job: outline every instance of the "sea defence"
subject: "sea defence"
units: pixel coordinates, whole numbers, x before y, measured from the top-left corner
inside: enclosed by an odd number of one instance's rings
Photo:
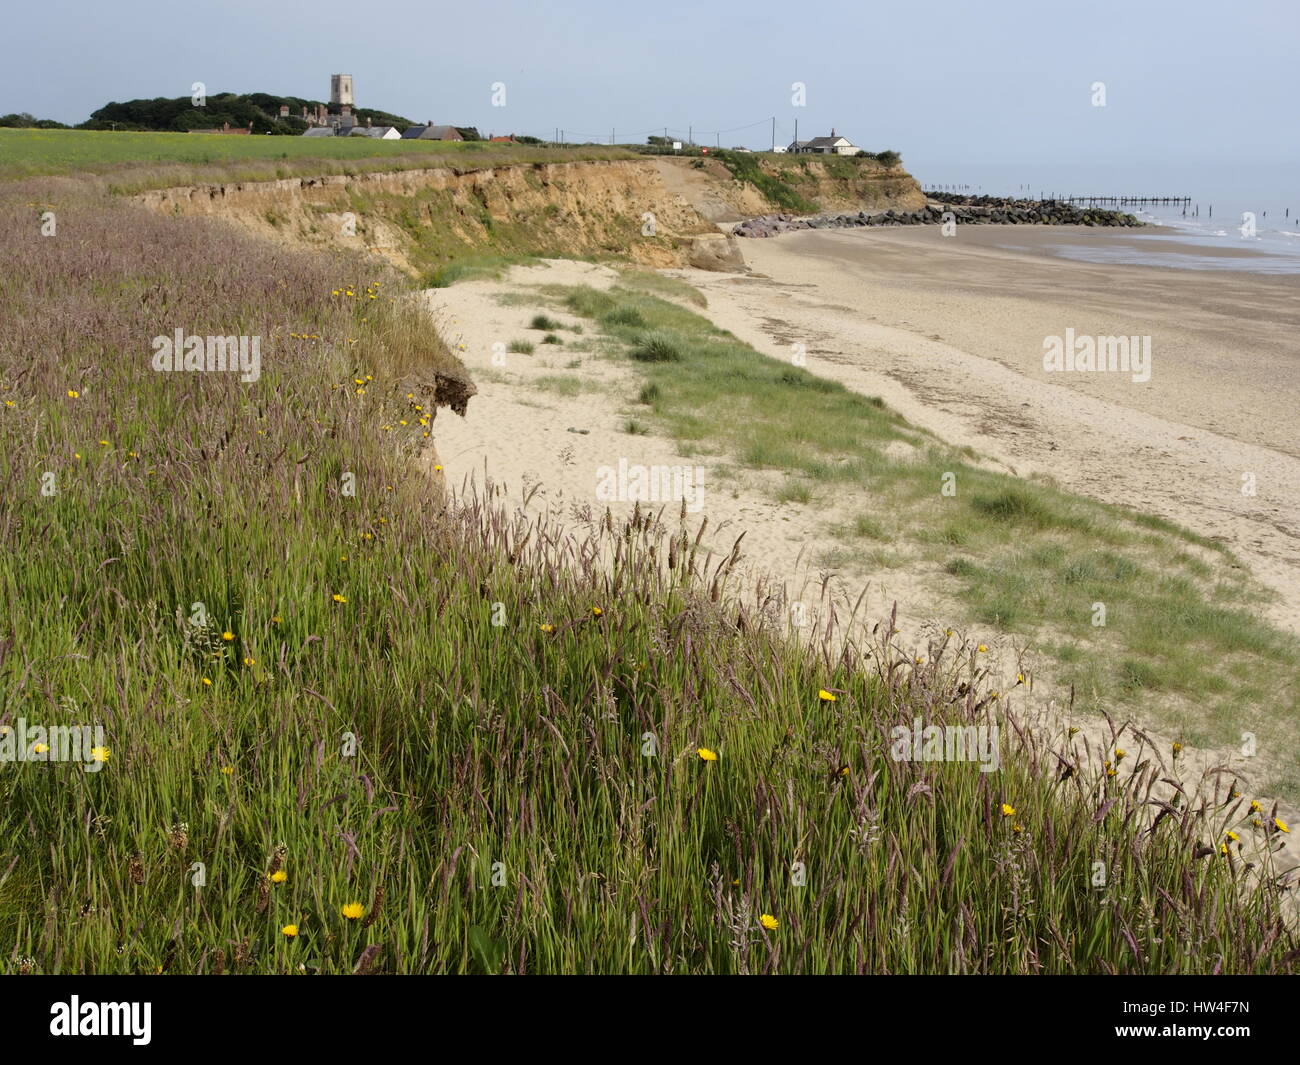
[[[1134,216],[1125,212],[1081,207],[1058,200],[1032,201],[1007,200],[988,206],[974,206],[958,203],[930,203],[918,210],[824,214],[804,216],[783,213],[764,215],[748,219],[737,225],[732,234],[739,237],[765,238],[796,230],[937,224],[1052,225],[1073,225],[1113,227],[1137,227],[1143,224]]]

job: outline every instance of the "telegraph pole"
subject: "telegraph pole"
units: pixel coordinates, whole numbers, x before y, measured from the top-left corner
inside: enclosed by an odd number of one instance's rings
[[[776,122],[775,115],[772,120],[771,146],[773,153],[775,148],[775,120]]]

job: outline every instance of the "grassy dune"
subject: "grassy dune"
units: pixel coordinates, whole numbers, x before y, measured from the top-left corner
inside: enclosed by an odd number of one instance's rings
[[[793,646],[728,594],[726,567],[704,573],[690,540],[649,520],[595,524],[581,540],[507,516],[490,500],[444,504],[420,464],[437,373],[456,374],[455,362],[370,264],[260,244],[213,223],[159,217],[58,184],[8,185],[0,202],[0,604],[0,723],[104,725],[95,773],[71,763],[0,763],[0,969],[7,972],[237,973],[456,972],[1297,972],[1300,942],[1281,925],[1284,887],[1263,874],[1279,829],[1222,778],[1149,820],[1153,777],[1178,771],[1167,752],[1135,750],[1112,777],[1077,737],[1020,735],[1004,700],[990,698],[978,651],[954,636],[917,667],[886,647]],[[150,338],[176,329],[263,337],[262,380],[150,369]],[[886,754],[890,726],[924,721],[1003,726],[1002,769],[894,760]],[[707,414],[710,373],[744,371],[733,341],[708,337],[649,294],[624,297],[658,329],[681,331],[678,373],[696,374]],[[783,392],[858,418],[869,441],[907,433],[889,414],[798,376]],[[706,426],[674,412],[677,383],[662,377],[659,415],[706,439]],[[752,381],[754,414],[778,397],[776,367]],[[58,235],[39,236],[40,209],[54,203]]]

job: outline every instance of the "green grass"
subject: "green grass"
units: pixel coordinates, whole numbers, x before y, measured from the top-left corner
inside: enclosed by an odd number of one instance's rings
[[[0,178],[77,173],[120,172],[132,190],[159,184],[148,176],[148,168],[160,168],[164,184],[181,184],[201,180],[263,180],[277,177],[447,166],[470,169],[516,162],[528,163],[601,158],[635,158],[624,150],[605,148],[549,148],[469,142],[385,141],[359,137],[312,138],[262,135],[240,136],[159,132],[120,132],[0,128]],[[188,171],[188,181],[177,176]]]
[[[509,342],[507,349],[510,352],[530,355],[534,353],[535,349],[535,345],[530,341],[522,339],[516,339]]]

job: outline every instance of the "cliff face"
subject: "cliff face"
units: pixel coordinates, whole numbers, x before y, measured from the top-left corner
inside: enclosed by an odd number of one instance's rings
[[[716,223],[772,210],[775,206],[756,186],[736,179],[720,162],[648,157],[643,160],[521,164],[461,172],[451,168],[284,179],[273,181],[186,186],[143,192],[137,199],[160,211],[219,215],[266,236],[309,244],[334,244],[377,253],[415,276],[432,276],[440,268],[463,258],[524,255],[623,256],[647,266],[710,265],[721,269],[744,268],[734,243],[720,233]],[[793,168],[783,163],[772,164],[821,208],[911,208],[925,201],[910,175],[843,166],[837,174],[815,159]]]

